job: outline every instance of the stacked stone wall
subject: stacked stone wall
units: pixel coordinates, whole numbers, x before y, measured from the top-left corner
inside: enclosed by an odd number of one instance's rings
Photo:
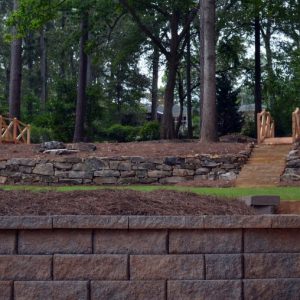
[[[0,217],[0,300],[65,299],[79,300],[118,299],[262,299],[299,299],[300,291],[300,216],[211,216],[197,217],[95,216],[55,216],[51,217]]]
[[[213,155],[201,155],[190,157],[175,157],[155,158],[131,157],[111,157],[107,158],[91,157],[87,158],[67,157],[62,157],[54,159],[40,159],[16,158],[0,161],[0,183],[5,184],[92,184],[100,185],[105,184],[149,184],[153,183],[170,184],[193,180],[235,180],[242,167],[247,161],[251,153],[251,149],[235,155],[211,156]]]

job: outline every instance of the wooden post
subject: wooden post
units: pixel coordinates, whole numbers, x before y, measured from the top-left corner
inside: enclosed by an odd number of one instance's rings
[[[13,141],[16,145],[17,143],[17,120],[15,117],[13,120]]]
[[[3,118],[4,117],[0,116],[0,145],[2,142],[2,128]]]
[[[261,123],[260,119],[261,113],[258,113],[257,116],[257,141],[259,145],[261,142]]]
[[[31,143],[30,138],[31,140],[31,126],[29,125],[27,125],[27,144],[30,144]]]

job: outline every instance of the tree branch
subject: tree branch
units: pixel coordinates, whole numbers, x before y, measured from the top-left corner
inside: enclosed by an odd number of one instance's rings
[[[142,31],[149,37],[152,41],[168,59],[169,55],[169,53],[165,48],[162,43],[160,39],[155,36],[146,25],[142,22],[140,18],[137,14],[134,8],[133,8],[129,5],[127,0],[119,0],[119,3],[125,7],[129,12],[132,16],[134,20]]]

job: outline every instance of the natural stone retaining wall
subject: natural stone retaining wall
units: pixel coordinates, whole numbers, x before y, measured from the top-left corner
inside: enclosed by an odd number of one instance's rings
[[[87,158],[67,157],[63,157],[55,159],[28,159],[16,158],[8,160],[0,161],[0,183],[13,184],[17,183],[26,184],[101,184],[143,184],[154,183],[169,184],[199,179],[210,180],[232,180],[236,178],[242,167],[248,159],[251,153],[251,149],[247,150],[235,155],[214,156],[210,155],[199,155],[191,157],[172,157],[158,158],[128,157],[113,157],[105,158],[91,157]]]
[[[266,300],[273,299],[288,300],[299,299],[300,291],[300,216],[218,216],[190,217],[100,216],[55,216],[51,217],[0,217],[0,300],[30,300],[61,299],[84,300],[139,299],[143,300],[176,299],[231,299],[255,299]]]
[[[281,177],[281,181],[286,182],[295,182],[300,181],[300,154],[299,145],[297,144],[293,147],[294,149],[290,151],[286,159],[286,166],[284,172]]]

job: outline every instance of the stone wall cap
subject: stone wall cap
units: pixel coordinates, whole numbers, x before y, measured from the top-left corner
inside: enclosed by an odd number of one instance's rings
[[[0,229],[51,229],[52,227],[52,218],[48,216],[0,216]]]
[[[60,228],[89,229],[93,228],[98,229],[128,229],[128,216],[108,216],[86,215],[67,215],[65,216],[53,216],[53,228]]]
[[[184,216],[143,216],[101,215],[71,215],[59,216],[0,216],[0,230],[27,229],[82,229],[173,229],[255,229],[300,228],[300,215],[225,215]]]

